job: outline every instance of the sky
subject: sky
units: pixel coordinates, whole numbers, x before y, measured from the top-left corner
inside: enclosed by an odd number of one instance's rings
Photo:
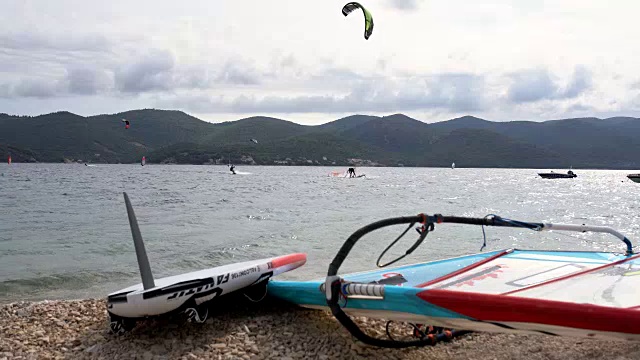
[[[346,1],[256,0],[200,0],[196,1],[112,0],[103,2],[80,0],[0,0],[0,112],[19,115],[36,115],[64,110],[85,116],[146,108],[181,110],[206,121],[219,122],[259,115],[275,117],[310,125],[323,123],[352,114],[385,115],[403,113],[428,123],[469,115],[495,121],[524,120],[538,121],[574,117],[640,116],[640,27],[636,26],[640,3],[636,0],[603,1],[599,0],[361,0],[374,17],[374,32],[368,40],[364,40],[364,17],[360,11],[343,17],[341,10]]]

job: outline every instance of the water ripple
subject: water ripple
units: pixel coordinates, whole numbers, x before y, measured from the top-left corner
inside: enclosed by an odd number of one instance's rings
[[[415,214],[421,212],[480,217],[492,213],[519,220],[603,225],[615,227],[632,239],[640,238],[640,185],[627,180],[625,171],[577,170],[577,179],[545,180],[538,177],[535,169],[357,168],[368,177],[360,179],[330,178],[327,173],[346,169],[317,167],[239,167],[247,176],[229,176],[226,166],[101,165],[93,168],[75,164],[14,164],[0,166],[0,245],[0,302],[24,298],[39,299],[51,296],[74,298],[87,295],[100,296],[140,281],[122,194],[126,190],[134,206],[155,276],[172,275],[230,263],[297,252],[308,252],[309,260],[303,268],[283,275],[287,278],[308,279],[325,275],[330,260],[347,237],[362,226],[383,218]],[[487,228],[488,250],[509,247],[547,249],[621,251],[620,241],[612,237],[586,233],[567,236],[560,232],[537,233],[523,230]],[[426,239],[430,246],[423,246],[403,263],[411,263],[477,252],[482,241],[481,228],[442,224]],[[345,268],[354,271],[373,269],[376,256],[394,236],[390,235],[361,245],[345,263]]]

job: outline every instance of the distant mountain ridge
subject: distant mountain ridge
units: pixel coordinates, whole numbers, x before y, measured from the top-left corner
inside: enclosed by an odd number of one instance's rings
[[[170,110],[143,109],[114,114],[104,114],[86,117],[63,111],[37,116],[16,116],[0,113],[0,153],[6,158],[11,153],[14,162],[60,162],[137,163],[144,154],[148,163],[219,164],[236,163],[270,165],[449,166],[454,161],[457,167],[517,167],[563,169],[570,168],[640,169],[640,119],[631,117],[562,119],[539,122],[527,121],[494,122],[470,116],[434,123],[426,123],[401,114],[385,116],[353,115],[320,125],[309,126],[271,117],[258,116],[220,123],[209,123],[180,111]],[[122,118],[130,120],[132,126],[125,131]],[[251,138],[258,139],[258,144],[251,142]]]

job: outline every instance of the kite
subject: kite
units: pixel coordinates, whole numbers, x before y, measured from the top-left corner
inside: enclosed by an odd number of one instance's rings
[[[365,25],[364,38],[367,39],[371,36],[373,29],[374,24],[373,19],[371,13],[367,9],[357,2],[348,2],[342,9],[342,14],[345,16],[349,15],[350,13],[359,8],[363,11],[365,19]]]

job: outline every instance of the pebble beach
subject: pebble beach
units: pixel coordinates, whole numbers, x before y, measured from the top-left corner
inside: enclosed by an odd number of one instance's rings
[[[19,359],[243,359],[463,359],[617,359],[640,359],[640,343],[555,337],[542,335],[526,335],[473,333],[433,346],[404,349],[387,349],[372,347],[359,343],[326,311],[308,310],[267,299],[261,303],[251,304],[231,300],[213,308],[209,318],[204,324],[189,323],[173,318],[142,321],[130,332],[120,336],[109,333],[105,301],[101,299],[44,301],[40,302],[20,302],[0,305],[0,360]],[[384,335],[385,321],[357,317],[356,322],[369,333]]]

